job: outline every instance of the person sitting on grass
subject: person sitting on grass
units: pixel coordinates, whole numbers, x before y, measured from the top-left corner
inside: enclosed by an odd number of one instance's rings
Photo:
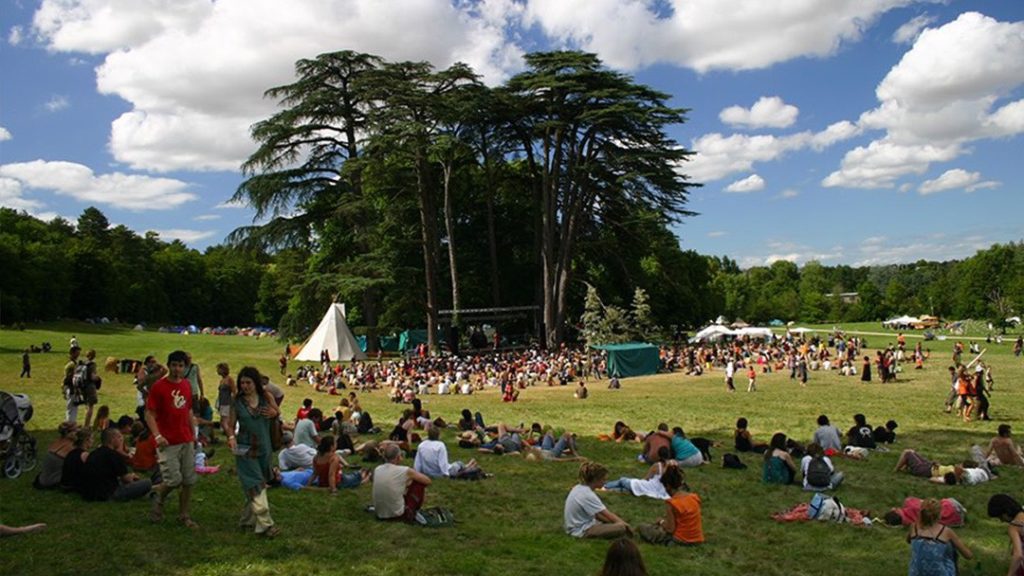
[[[657,499],[667,500],[670,496],[661,480],[662,476],[669,467],[678,467],[678,463],[671,459],[670,449],[662,446],[661,460],[652,465],[643,479],[621,477],[617,480],[605,483],[602,490],[627,493],[637,496],[644,496]]]
[[[116,428],[108,428],[102,431],[102,446],[90,453],[84,466],[80,492],[85,499],[91,501],[125,501],[140,498],[148,494],[152,488],[151,480],[139,478],[137,474],[130,472],[123,458],[117,450],[123,443],[122,433]]]
[[[417,450],[414,462],[414,469],[419,472],[431,478],[443,477],[447,478],[465,476],[478,473],[479,468],[475,459],[471,459],[467,464],[459,461],[449,463],[447,447],[440,439],[440,427],[431,427],[427,432],[428,439],[420,444]]]
[[[606,554],[605,561],[601,571],[598,576],[647,576],[648,573],[639,550],[635,543],[629,538],[621,537],[611,543]]]
[[[812,438],[812,442],[818,444],[822,449],[826,455],[830,456],[842,453],[842,441],[840,437],[839,430],[834,426],[830,424],[829,418],[825,415],[820,415],[817,419],[818,427],[814,433]]]
[[[1001,424],[998,428],[997,436],[992,439],[984,455],[987,460],[992,464],[997,465],[1024,467],[1024,456],[1022,453],[1021,447],[1016,445],[1011,436],[1012,433],[1010,424]]]
[[[88,427],[81,427],[76,430],[73,437],[73,447],[65,456],[62,468],[60,487],[66,491],[79,492],[83,480],[85,463],[92,447],[92,429]]]
[[[135,448],[128,465],[137,472],[149,474],[154,484],[160,484],[160,476],[157,455],[157,443],[154,436],[150,432],[143,421],[133,423],[131,433],[134,440]]]
[[[372,496],[375,515],[380,520],[394,520],[413,523],[425,500],[426,488],[431,485],[431,479],[411,468],[400,464],[403,454],[400,448],[394,444],[388,444],[383,450],[384,462],[373,471],[373,487]]]
[[[579,482],[569,493],[565,502],[563,517],[563,525],[567,534],[579,538],[599,538],[610,539],[622,536],[633,537],[633,528],[618,516],[608,510],[594,490],[604,485],[609,471],[602,465],[595,462],[587,461],[581,464],[579,470]]]
[[[279,466],[282,471],[287,471],[302,468],[308,468],[313,466],[313,461],[319,451],[304,444],[295,443],[292,432],[283,432],[282,437],[282,442],[283,446],[278,455],[278,460]]]
[[[866,421],[866,417],[862,414],[854,414],[854,426],[849,429],[846,436],[848,445],[869,449],[876,449],[876,443],[873,436],[873,429]]]
[[[763,453],[768,449],[768,445],[763,443],[755,443],[748,429],[748,420],[743,417],[737,418],[736,427],[734,434],[734,441],[735,449],[739,452],[750,452]]]
[[[670,446],[672,451],[673,459],[678,462],[679,467],[697,467],[704,464],[704,458],[699,448],[687,438],[681,427],[674,427]]]
[[[658,461],[659,450],[663,445],[671,448],[672,436],[669,432],[669,426],[665,423],[659,423],[656,431],[647,435],[644,441],[643,450],[640,456],[645,463],[652,464]]]
[[[939,521],[941,511],[939,501],[930,498],[922,503],[918,521],[911,526],[907,539],[912,548],[908,576],[954,576],[958,574],[957,557],[958,553],[968,559],[973,558],[972,552],[961,542],[953,529],[943,525]]]
[[[58,427],[58,437],[48,448],[42,462],[40,471],[33,482],[33,486],[40,489],[57,488],[61,483],[61,477],[65,458],[75,447],[74,438],[79,426],[74,422],[67,421],[61,423]]]
[[[782,433],[775,433],[772,438],[769,445],[769,449],[765,451],[762,478],[763,483],[788,485],[793,483],[797,469],[791,455],[787,450],[787,436]]]
[[[1007,572],[1007,576],[1018,576],[1024,573],[1024,509],[1018,501],[1006,494],[996,494],[989,498],[987,508],[988,516],[1008,523],[1008,531],[1011,554],[1009,568]]]
[[[694,545],[703,543],[705,539],[702,527],[701,497],[695,493],[690,492],[681,469],[677,467],[668,467],[660,479],[665,489],[671,496],[666,502],[667,507],[665,516],[652,525],[643,525],[639,527],[640,536],[650,543],[667,545],[671,544]]]
[[[834,466],[830,458],[824,454],[822,447],[813,441],[807,447],[807,454],[802,458],[801,467],[803,478],[803,489],[807,491],[823,491],[837,489],[844,479],[843,473],[835,470]]]
[[[356,488],[370,481],[370,474],[368,470],[363,470],[344,473],[343,468],[350,465],[343,458],[336,453],[336,442],[333,436],[327,435],[322,438],[317,450],[317,454],[312,463],[314,473],[309,479],[307,486],[312,486],[315,480],[318,487],[328,489],[331,495],[336,495],[339,488]]]

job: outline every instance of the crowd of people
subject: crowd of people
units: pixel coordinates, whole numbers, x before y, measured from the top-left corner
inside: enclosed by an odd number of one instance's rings
[[[191,514],[192,492],[221,434],[233,458],[244,504],[239,526],[270,539],[281,531],[272,518],[268,487],[282,485],[336,492],[370,485],[375,518],[423,524],[428,488],[437,480],[482,480],[490,477],[478,460],[486,455],[520,456],[533,461],[579,462],[578,484],[569,491],[563,509],[563,529],[573,537],[617,539],[607,555],[610,562],[640,557],[632,537],[652,543],[689,546],[703,544],[702,496],[687,485],[685,470],[709,464],[714,440],[688,437],[682,427],[661,423],[642,433],[619,421],[600,439],[636,444],[636,459],[649,465],[644,476],[609,479],[609,468],[581,455],[576,434],[548,424],[485,424],[482,413],[466,409],[450,423],[423,408],[421,395],[494,387],[518,390],[534,385],[556,385],[609,377],[602,356],[578,351],[498,353],[467,358],[418,358],[300,369],[300,377],[314,389],[342,396],[337,405],[323,410],[306,397],[292,419],[281,412],[285,391],[253,367],[244,367],[233,377],[227,364],[217,365],[218,384],[211,404],[200,369],[185,351],[172,352],[163,366],[151,355],[135,372],[138,412],[113,420],[105,405],[94,409],[101,384],[94,353],[81,354],[81,348],[73,344],[65,371],[66,420],[58,429],[59,437],[48,449],[35,485],[40,488],[62,487],[88,500],[150,499],[150,520],[161,523],[170,494],[178,493],[177,519],[184,527],[198,528]],[[747,418],[737,419],[732,441],[735,453],[760,455],[763,483],[800,484],[805,491],[826,492],[838,489],[845,479],[839,459],[859,460],[896,442],[896,421],[873,428],[863,414],[857,414],[844,434],[824,414],[818,417],[816,430],[805,445],[778,431],[766,443],[755,440]],[[806,382],[806,370],[842,370],[859,356],[863,341],[838,337],[828,339],[752,341],[662,349],[663,366],[670,370],[723,369],[730,389],[732,374],[746,368],[752,392],[757,374],[789,368],[792,378]],[[943,465],[909,449],[901,451],[894,469],[944,485],[975,485],[997,479],[999,466],[1024,467],[1024,456],[1005,423],[986,448],[973,446],[966,461]],[[923,500],[890,511],[885,521],[910,526],[911,568],[956,557],[949,549],[970,558],[970,550],[941,518],[960,504]],[[636,526],[609,510],[599,495],[608,491],[665,501],[664,516]],[[964,395],[959,387],[966,379],[983,389],[992,387],[990,368],[979,362],[976,371],[961,363],[950,370],[957,393],[948,404],[966,419],[988,415],[976,396]],[[383,388],[408,405],[389,432],[382,431],[360,404],[357,392]],[[989,514],[1010,522],[1010,535],[1017,535],[1012,561],[1021,566],[1021,510],[1011,496],[996,494],[990,503]],[[880,353],[876,366],[880,375],[899,373],[885,359],[899,363],[905,346],[900,344]],[[444,434],[477,457],[451,459]],[[735,454],[726,454],[726,467],[745,467]],[[84,425],[77,425],[79,405],[87,406]],[[361,456],[361,466],[348,463],[351,456]]]

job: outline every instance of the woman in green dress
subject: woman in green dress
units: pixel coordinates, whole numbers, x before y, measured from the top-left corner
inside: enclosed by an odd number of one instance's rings
[[[244,530],[252,529],[257,534],[272,538],[278,534],[279,530],[271,519],[267,494],[267,483],[272,477],[270,462],[272,453],[270,430],[271,423],[280,413],[270,391],[263,389],[261,375],[255,367],[243,367],[236,378],[237,390],[232,402],[230,414],[222,423],[229,447],[235,455],[237,474],[246,497],[246,501],[239,524]]]

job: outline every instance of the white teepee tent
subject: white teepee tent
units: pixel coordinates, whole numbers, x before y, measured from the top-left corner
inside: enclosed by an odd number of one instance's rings
[[[359,346],[345,320],[345,309],[344,304],[333,303],[330,307],[316,329],[295,357],[298,361],[320,361],[322,350],[327,350],[332,361],[348,361],[354,357],[360,360],[365,360],[366,356]]]

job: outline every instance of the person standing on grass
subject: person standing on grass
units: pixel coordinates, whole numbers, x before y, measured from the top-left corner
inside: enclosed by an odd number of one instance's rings
[[[609,472],[603,465],[588,461],[582,463],[579,470],[579,482],[569,493],[565,502],[563,518],[566,533],[577,538],[595,538],[612,539],[622,536],[633,537],[633,528],[622,519],[607,509],[594,490],[605,485]]]
[[[733,358],[729,357],[726,364],[725,371],[725,381],[726,387],[728,392],[735,392],[734,382],[735,370],[735,364]]]
[[[186,363],[183,376],[181,376],[189,382],[193,401],[192,406],[193,412],[198,416],[200,407],[199,400],[205,397],[204,385],[199,366],[193,362],[191,353],[186,352]]]
[[[85,417],[84,426],[88,427],[92,426],[92,422],[94,407],[98,402],[98,390],[101,386],[102,380],[98,372],[98,367],[95,361],[96,351],[91,348],[86,354],[86,364],[87,368],[85,381],[82,388],[82,393],[84,402],[87,407]]]
[[[78,409],[80,397],[79,393],[74,386],[74,374],[80,362],[81,347],[72,346],[69,351],[69,359],[64,368],[64,373],[63,388],[66,399],[66,414],[65,421],[73,422],[77,422]]]
[[[236,378],[238,388],[233,400],[228,418],[221,422],[229,447],[235,455],[237,475],[247,498],[239,523],[241,528],[254,531],[258,535],[272,538],[280,532],[270,515],[269,503],[267,497],[267,484],[273,476],[270,463],[272,452],[270,430],[271,422],[278,417],[279,413],[276,403],[268,391],[263,388],[261,375],[255,367],[243,367]]]
[[[31,378],[31,371],[30,350],[25,348],[22,355],[22,363],[23,367],[19,378]]]
[[[190,502],[192,490],[197,481],[195,469],[195,431],[196,421],[192,406],[193,400],[191,383],[184,378],[188,357],[185,352],[178,350],[168,356],[168,374],[153,384],[146,402],[145,420],[157,443],[158,460],[162,482],[154,488],[150,518],[154,522],[162,522],[164,501],[173,489],[179,488],[179,521],[187,527],[193,529],[199,528],[190,515]]]
[[[752,392],[756,391],[756,381],[757,375],[755,367],[752,362],[748,370],[748,392]]]

